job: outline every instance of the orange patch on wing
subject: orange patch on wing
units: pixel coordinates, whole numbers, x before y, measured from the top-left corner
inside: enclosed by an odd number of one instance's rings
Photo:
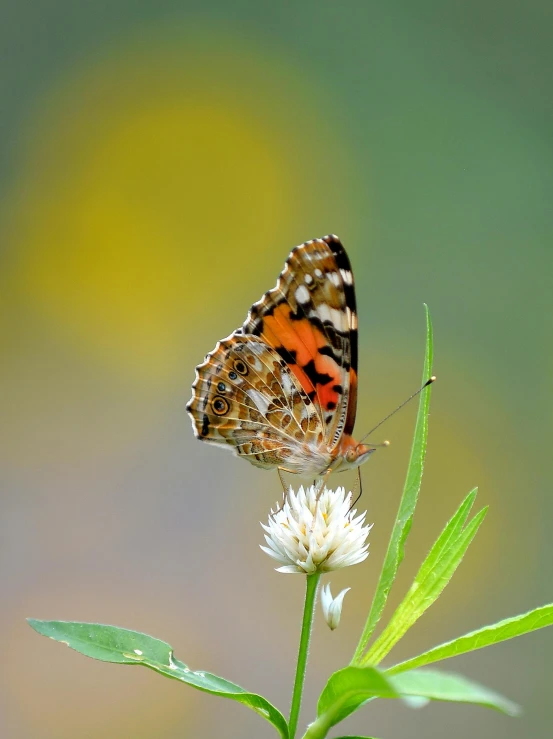
[[[303,365],[316,358],[318,353],[318,349],[327,343],[323,334],[309,322],[307,318],[292,321],[290,317],[291,309],[289,305],[283,303],[275,308],[272,315],[264,317],[263,331],[264,337],[270,341],[274,346],[283,345],[287,350],[295,352],[297,363]]]
[[[318,349],[326,345],[326,340],[319,330],[311,324],[307,318],[302,319],[294,322],[292,329],[295,334],[295,344],[293,348],[296,350],[296,360],[298,364],[305,365],[312,359],[316,359],[318,355]]]
[[[316,389],[319,400],[322,406],[326,410],[333,410],[337,407],[339,400],[339,395],[333,388],[333,383],[331,383],[324,385],[317,384]]]
[[[337,384],[341,384],[341,369],[331,357],[319,353],[319,349],[327,345],[326,337],[306,318],[292,321],[290,317],[291,309],[289,305],[283,303],[275,308],[272,315],[265,316],[263,327],[263,338],[274,347],[282,346],[289,351],[294,353],[296,364],[289,365],[305,392],[310,393],[315,390],[317,399],[321,407],[328,411],[334,410],[339,404],[339,394],[332,388]],[[303,369],[310,361],[314,362],[315,369],[318,374],[330,376],[331,380],[327,384],[313,383]]]

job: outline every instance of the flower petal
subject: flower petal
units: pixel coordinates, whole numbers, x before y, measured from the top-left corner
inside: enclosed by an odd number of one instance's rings
[[[346,494],[343,486],[334,491],[325,488],[321,490],[320,485],[305,488],[301,485],[297,493],[290,487],[283,505],[270,513],[267,525],[262,524],[267,545],[260,547],[270,556],[283,565],[277,571],[313,573],[317,571],[326,572],[361,562],[368,556],[368,546],[366,542],[371,526],[364,524],[366,513],[357,514],[357,510],[351,510],[352,493]]]

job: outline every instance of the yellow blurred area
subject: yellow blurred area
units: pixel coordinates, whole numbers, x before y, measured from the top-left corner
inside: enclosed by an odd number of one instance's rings
[[[301,233],[296,224],[340,199],[331,182],[305,181],[297,172],[317,173],[316,160],[320,151],[331,146],[320,123],[315,140],[308,137],[315,98],[296,76],[279,100],[269,84],[276,71],[272,59],[244,58],[227,39],[213,39],[184,51],[162,39],[159,47],[132,44],[69,79],[35,113],[41,121],[41,134],[32,137],[16,190],[6,208],[11,224],[9,241],[16,258],[9,276],[13,299],[36,313],[44,329],[63,334],[79,351],[123,374],[126,380],[164,382],[177,371],[178,347],[211,326],[244,291],[260,292],[257,276],[263,262],[288,233]],[[278,125],[278,110],[292,101],[298,107],[299,125],[293,130]]]
[[[5,258],[0,276],[2,375],[6,396],[2,450],[7,488],[19,491],[4,520],[20,521],[35,533],[23,556],[13,541],[21,567],[45,565],[38,580],[25,588],[3,613],[10,630],[8,660],[18,675],[0,686],[9,707],[6,732],[26,736],[160,736],[171,724],[184,722],[192,730],[198,695],[191,695],[184,701],[160,680],[152,692],[147,674],[79,665],[65,651],[48,658],[48,644],[35,645],[39,658],[31,679],[42,687],[30,713],[25,710],[28,673],[17,671],[21,640],[27,637],[25,615],[59,608],[76,618],[130,622],[131,612],[140,613],[144,630],[167,610],[174,614],[173,634],[183,631],[188,660],[200,659],[191,648],[189,633],[206,619],[200,608],[190,623],[181,587],[173,599],[169,579],[158,586],[123,563],[112,569],[118,551],[137,559],[151,547],[151,557],[174,561],[182,575],[178,541],[198,529],[192,500],[177,518],[171,536],[175,548],[161,556],[160,543],[168,533],[163,515],[145,532],[151,505],[158,511],[169,503],[156,478],[140,492],[140,457],[149,457],[168,402],[178,404],[180,448],[183,428],[189,431],[183,408],[195,365],[220,336],[243,320],[251,302],[271,286],[258,278],[267,269],[272,285],[285,254],[274,247],[311,236],[304,224],[329,208],[340,209],[343,198],[331,180],[321,184],[323,151],[340,148],[321,119],[314,138],[312,110],[320,106],[310,85],[295,73],[277,94],[284,65],[259,49],[247,57],[231,39],[214,34],[182,47],[165,32],[145,43],[134,40],[66,72],[63,78],[43,93],[23,139],[17,177],[2,203]],[[299,118],[293,127],[282,121],[281,111],[293,102]],[[60,723],[56,695],[64,693],[65,718]],[[117,480],[130,473],[129,499]],[[181,471],[176,485],[193,495]],[[89,581],[80,568],[91,569],[90,556],[96,560]],[[237,483],[225,486],[232,495]]]

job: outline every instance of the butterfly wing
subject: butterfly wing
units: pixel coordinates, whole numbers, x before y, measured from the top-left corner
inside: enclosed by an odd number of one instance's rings
[[[274,288],[265,294],[262,299],[253,305],[242,328],[244,334],[258,336],[280,356],[289,367],[305,392],[315,405],[323,429],[325,445],[331,454],[338,446],[344,434],[351,434],[355,422],[357,391],[357,316],[353,277],[349,259],[339,239],[332,235],[306,242],[292,250]]]
[[[239,330],[217,344],[215,348],[196,369],[196,379],[193,385],[193,396],[186,408],[192,418],[195,435],[206,442],[229,444],[238,456],[243,456],[256,466],[268,469],[276,467],[291,471],[317,474],[328,466],[331,457],[324,454],[323,435],[318,411],[297,379],[279,354],[258,337],[245,335]]]

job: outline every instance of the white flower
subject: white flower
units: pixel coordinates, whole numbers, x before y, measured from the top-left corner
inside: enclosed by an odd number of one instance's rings
[[[333,600],[330,588],[330,583],[326,583],[321,590],[321,603],[325,620],[330,628],[332,630],[336,629],[340,622],[343,600],[345,595],[351,588],[344,588]]]
[[[351,509],[351,492],[346,495],[343,486],[334,491],[310,486],[305,491],[302,485],[297,494],[290,488],[283,506],[270,513],[267,525],[262,525],[266,533],[265,538],[268,545],[260,547],[283,566],[276,569],[280,572],[311,574],[315,572],[327,572],[362,562],[368,555],[368,545],[366,541],[371,526],[363,525],[366,513],[356,516],[356,511]]]

